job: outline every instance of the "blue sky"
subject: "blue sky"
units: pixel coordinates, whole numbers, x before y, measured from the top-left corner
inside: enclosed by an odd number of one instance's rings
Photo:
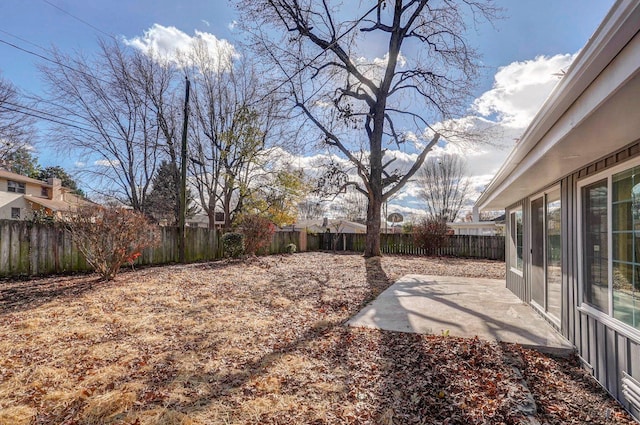
[[[26,93],[41,94],[43,90],[37,66],[43,60],[2,43],[8,42],[47,57],[46,49],[54,46],[66,53],[77,51],[91,53],[97,46],[96,39],[108,34],[129,39],[142,36],[157,23],[164,28],[172,26],[191,36],[197,31],[210,33],[233,44],[242,35],[231,24],[237,17],[234,8],[224,0],[1,0],[0,5],[0,64],[2,75]],[[506,123],[508,128],[505,139],[516,138],[553,85],[552,74],[566,68],[572,57],[587,41],[613,4],[613,0],[514,1],[500,0],[495,3],[504,8],[504,19],[480,26],[471,34],[473,42],[480,52],[486,67],[478,89],[475,110],[483,112],[486,117]],[[471,175],[483,175],[483,183],[499,167],[507,152],[498,153],[487,152],[475,158],[483,167],[471,167]],[[62,165],[73,171],[73,158],[61,158],[41,144],[37,154],[42,165]],[[533,81],[541,77],[540,86],[531,85],[524,87],[522,81]],[[410,209],[410,201],[405,201],[403,207]],[[514,109],[521,112],[510,115]]]

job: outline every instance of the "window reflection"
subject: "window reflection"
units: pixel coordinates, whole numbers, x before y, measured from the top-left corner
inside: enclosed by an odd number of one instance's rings
[[[613,316],[620,321],[640,329],[640,307],[638,287],[640,283],[640,166],[614,175],[612,179],[612,229],[613,247],[612,266]]]
[[[584,301],[601,310],[608,313],[608,230],[607,220],[608,214],[607,202],[608,198],[607,185],[607,178],[590,185],[583,187],[583,228],[584,242],[583,249],[584,267],[583,271],[584,279]]]
[[[546,238],[547,282],[547,312],[559,319],[561,311],[561,292],[562,284],[561,261],[561,205],[559,192],[547,196]]]

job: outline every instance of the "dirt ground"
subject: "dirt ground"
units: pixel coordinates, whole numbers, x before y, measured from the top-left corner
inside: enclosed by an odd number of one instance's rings
[[[226,262],[150,268],[123,273],[115,282],[102,283],[93,275],[0,282],[0,424],[384,424],[632,424],[632,418],[579,367],[576,359],[555,358],[516,346],[443,336],[426,336],[344,327],[344,322],[399,277],[409,273],[504,278],[504,263],[443,258],[389,257],[369,259],[353,254],[304,253],[287,256],[264,257],[246,262]]]

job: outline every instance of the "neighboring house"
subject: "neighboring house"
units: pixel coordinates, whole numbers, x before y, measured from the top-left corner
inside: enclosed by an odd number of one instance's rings
[[[468,235],[489,236],[504,235],[504,231],[505,225],[504,221],[498,221],[495,220],[491,221],[481,221],[459,222],[448,222],[447,225],[452,230],[454,235]]]
[[[61,186],[61,181],[56,178],[51,178],[46,182],[34,179],[2,169],[0,169],[0,219],[26,220],[34,218],[34,213],[50,217],[59,217],[65,213],[73,210],[82,205],[91,205],[92,203],[73,193],[71,189]]]
[[[194,227],[209,228],[209,218],[207,214],[203,214],[199,213],[187,218],[186,221],[186,225],[189,227]],[[222,229],[225,223],[224,218],[224,212],[216,212],[214,218],[214,225],[216,229]],[[159,223],[162,225],[166,225],[166,223]]]
[[[366,234],[366,225],[342,219],[333,219],[323,218],[325,219],[309,220],[301,220],[290,226],[286,226],[283,230],[304,231],[311,233],[324,233],[328,231],[331,233],[356,234]]]
[[[618,0],[540,110],[502,167],[476,203],[481,210],[506,209],[507,287],[554,325],[577,349],[579,356],[598,381],[636,417],[640,418],[640,2],[636,0]]]

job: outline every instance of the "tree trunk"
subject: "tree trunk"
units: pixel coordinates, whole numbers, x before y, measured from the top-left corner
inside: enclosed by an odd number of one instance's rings
[[[224,233],[232,231],[231,212],[230,204],[231,202],[231,192],[225,190],[223,198],[223,202],[224,224]]]
[[[214,229],[215,227],[215,209],[211,207],[206,210],[208,217],[208,226],[210,229]]]
[[[374,196],[369,201],[367,211],[367,231],[365,241],[365,249],[364,256],[367,257],[381,256],[380,244],[381,210],[382,202],[381,197]]]

